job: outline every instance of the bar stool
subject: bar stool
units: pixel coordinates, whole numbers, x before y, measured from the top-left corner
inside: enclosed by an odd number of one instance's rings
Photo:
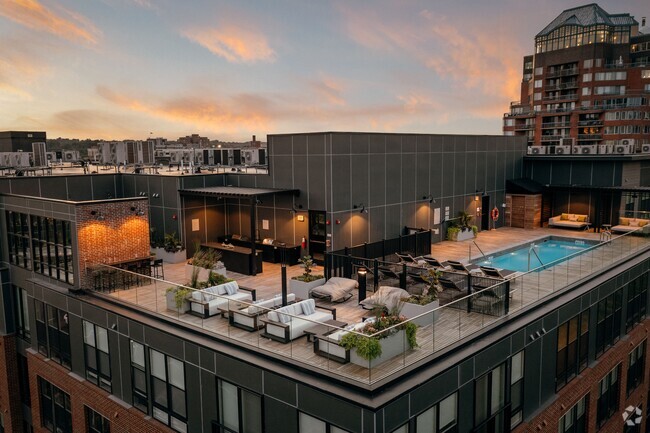
[[[151,272],[154,278],[160,278],[164,279],[163,259],[154,259],[151,265]]]

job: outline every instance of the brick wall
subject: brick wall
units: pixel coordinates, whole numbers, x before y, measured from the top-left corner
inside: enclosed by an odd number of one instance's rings
[[[647,338],[650,325],[650,318],[635,326],[628,334],[623,336],[620,340],[556,394],[556,398],[535,417],[529,422],[524,422],[514,429],[513,433],[533,432],[548,433],[558,433],[558,420],[576,403],[588,392],[589,396],[587,411],[588,432],[611,433],[623,431],[624,424],[622,414],[626,407],[643,405],[643,420],[640,431],[645,431],[645,412],[647,407],[648,377],[650,342],[646,344],[646,351],[643,382],[627,397],[627,387],[628,355],[640,342]],[[620,363],[621,367],[619,381],[619,409],[603,426],[599,431],[597,427],[597,402],[599,394],[599,382],[608,373]]]
[[[92,287],[92,276],[91,272],[86,271],[86,267],[96,263],[111,263],[138,258],[148,257],[150,253],[148,204],[146,200],[115,201],[80,205],[76,207],[77,240],[78,246],[78,257],[80,268],[80,287],[87,288]],[[144,215],[136,215],[137,211],[142,211]]]
[[[22,415],[19,385],[17,380],[14,379],[18,377],[17,356],[16,352],[15,335],[0,336],[0,411],[4,417],[5,432],[17,432],[22,431]]]
[[[69,371],[55,362],[47,361],[38,353],[28,353],[29,378],[31,391],[33,424],[35,433],[48,432],[41,426],[40,409],[40,401],[38,389],[38,375],[59,388],[70,396],[71,409],[73,426],[72,432],[87,432],[84,405],[89,407],[109,420],[111,433],[131,432],[135,433],[174,432],[173,430],[136,409],[132,407],[128,408],[108,398],[109,394],[90,382],[71,376]],[[17,432],[22,430],[12,430]]]

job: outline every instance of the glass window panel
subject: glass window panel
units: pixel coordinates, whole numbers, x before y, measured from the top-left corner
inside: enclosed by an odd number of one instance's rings
[[[154,407],[153,410],[153,414],[154,418],[164,423],[164,424],[168,424],[169,419],[167,413],[162,410],[158,408]]]
[[[330,433],[350,433],[347,431],[342,429],[335,426],[331,426],[330,429]]]
[[[187,427],[186,423],[173,417],[171,417],[171,427],[182,433],[186,433],[187,431]]]
[[[243,433],[262,433],[262,420],[261,399],[258,395],[242,390],[242,403],[241,401],[242,419],[243,424],[242,429]],[[337,431],[342,432],[342,430],[332,426],[329,433],[333,433]]]
[[[150,361],[151,373],[153,376],[165,381],[167,380],[166,376],[165,363],[165,356],[161,353],[152,349],[150,351]]]
[[[109,354],[108,337],[107,330],[104,328],[98,326],[96,328],[97,348],[102,351]]]
[[[439,407],[439,412],[440,426],[441,428],[445,427],[450,424],[455,423],[456,419],[456,411],[457,405],[456,401],[457,395],[456,396],[456,392],[440,402]]]
[[[512,357],[512,365],[511,384],[521,379],[523,375],[523,351],[518,353]]]
[[[300,411],[299,420],[299,431],[303,432],[316,433],[326,433],[326,423],[320,420],[301,412]],[[408,431],[399,429],[394,432],[402,432],[406,433]]]
[[[239,430],[238,398],[237,387],[225,381],[219,381],[219,393],[220,423],[226,427],[235,430]],[[308,429],[303,431],[312,431]]]
[[[487,418],[488,394],[488,375],[485,375],[476,382],[475,410],[476,410],[475,416],[476,418],[476,422],[479,423],[483,422]]]
[[[184,417],[186,416],[186,409],[185,392],[175,387],[171,387],[171,395],[172,403],[171,407],[173,412],[178,415]]]
[[[404,424],[404,425],[392,431],[391,433],[409,433],[408,424]]]
[[[84,339],[84,343],[85,343],[93,347],[95,347],[95,333],[94,326],[91,322],[83,321]]]
[[[185,389],[184,378],[184,363],[174,358],[168,357],[168,367],[169,383],[183,390]]]
[[[152,393],[154,402],[161,406],[168,408],[167,390],[167,386],[165,382],[160,380],[156,378],[152,378]]]
[[[144,368],[145,364],[145,360],[144,347],[143,345],[134,341],[131,341],[131,359],[133,363],[139,366]]]
[[[492,414],[496,413],[503,405],[504,401],[504,388],[503,365],[493,370],[492,375],[491,403],[490,409]]]
[[[434,406],[418,416],[416,420],[417,431],[428,432],[435,432],[436,426],[436,416],[435,411],[436,407]]]

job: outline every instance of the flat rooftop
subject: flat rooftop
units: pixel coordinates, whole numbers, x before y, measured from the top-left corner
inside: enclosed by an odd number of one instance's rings
[[[251,332],[231,326],[220,314],[205,319],[186,313],[180,314],[166,307],[165,292],[169,285],[186,283],[185,264],[164,264],[165,281],[146,279],[139,286],[97,294],[98,296],[197,330],[267,357],[287,362],[329,377],[370,389],[387,384],[395,378],[435,359],[440,354],[469,338],[478,336],[492,327],[510,320],[533,308],[537,302],[567,288],[596,273],[607,270],[611,265],[650,248],[650,238],[626,235],[607,238],[607,242],[589,248],[581,254],[540,271],[520,274],[510,280],[509,310],[507,314],[484,314],[466,309],[467,297],[444,302],[441,294],[441,306],[437,309],[434,321],[419,327],[416,334],[418,347],[371,368],[362,367],[351,363],[343,363],[315,353],[313,343],[304,336],[287,343],[282,343],[265,338],[260,330]],[[455,242],[446,241],[432,245],[431,256],[441,260],[457,260],[466,263],[483,255],[489,256],[517,245],[525,244],[550,236],[597,242],[602,239],[599,233],[571,230],[539,228],[534,230],[509,228],[480,232],[475,241]],[[269,299],[281,292],[281,266],[264,262],[263,273],[256,276],[245,276],[228,271],[228,277],[236,280],[240,286],[254,288],[257,292],[257,299]],[[358,292],[354,290],[352,298],[342,303],[316,301],[324,306],[336,308],[337,320],[350,324],[358,323],[370,313],[358,306]],[[288,278],[303,273],[300,266],[287,267]],[[382,279],[378,285],[399,286],[396,280]],[[495,290],[502,284],[494,280],[489,290]],[[370,277],[368,287],[371,291],[374,283]],[[316,267],[313,273],[322,273],[322,268]]]

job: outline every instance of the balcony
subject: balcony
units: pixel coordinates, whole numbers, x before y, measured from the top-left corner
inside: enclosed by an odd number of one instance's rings
[[[556,85],[546,85],[544,88],[545,91],[564,90],[568,89],[577,88],[578,87],[578,83],[577,81],[573,81],[571,82],[558,84]]]
[[[552,122],[550,123],[542,123],[542,129],[555,128],[566,128],[571,126],[570,122]]]
[[[601,126],[603,125],[603,121],[601,120],[581,120],[578,122],[578,126]]]
[[[517,130],[531,130],[535,129],[535,124],[521,124],[519,125],[515,125],[514,129]]]
[[[547,96],[543,97],[543,101],[563,101],[568,100],[570,101],[579,99],[577,94],[566,94],[568,95]]]
[[[552,71],[547,72],[545,76],[546,78],[550,78],[566,76],[578,75],[578,68],[570,68],[572,69],[567,69]]]
[[[582,140],[602,140],[602,134],[578,134],[578,136],[577,140],[581,141]]]
[[[541,137],[541,141],[544,142],[555,141],[559,141],[563,138],[567,138],[569,136],[557,135],[542,135]]]

